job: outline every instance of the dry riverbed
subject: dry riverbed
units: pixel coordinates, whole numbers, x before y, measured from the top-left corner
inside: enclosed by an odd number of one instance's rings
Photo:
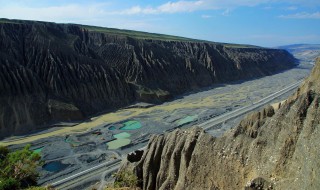
[[[27,143],[31,143],[34,150],[41,154],[46,163],[43,167],[39,169],[41,176],[39,180],[39,184],[50,183],[77,172],[84,170],[100,163],[117,159],[136,148],[142,147],[147,141],[150,135],[166,132],[178,127],[189,127],[197,124],[216,116],[252,103],[257,101],[266,96],[282,89],[288,85],[300,80],[308,75],[312,66],[313,65],[303,64],[290,70],[273,75],[249,81],[239,81],[235,83],[218,85],[199,92],[190,93],[180,97],[173,101],[154,106],[146,104],[132,106],[131,108],[121,109],[115,112],[105,114],[92,118],[85,122],[69,127],[59,127],[52,129],[30,136],[16,137],[3,140],[0,144],[5,145],[10,145],[11,148],[19,148]],[[226,130],[235,125],[239,119],[223,125],[216,129],[209,131],[212,135],[219,136]],[[289,96],[291,92],[273,101],[279,102]]]

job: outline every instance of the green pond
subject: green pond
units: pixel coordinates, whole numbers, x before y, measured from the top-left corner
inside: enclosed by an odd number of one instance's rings
[[[115,130],[117,128],[115,126],[111,126],[107,129],[111,130]]]
[[[125,125],[119,129],[121,130],[133,130],[138,129],[142,127],[141,123],[139,121],[131,120],[132,121],[128,121],[122,124]]]
[[[114,137],[114,138],[118,139],[122,139],[129,138],[131,135],[129,133],[125,132],[121,132],[121,133],[113,135]]]
[[[122,132],[114,135],[113,135],[116,139],[107,143],[108,149],[117,149],[127,145],[130,144],[131,140],[128,138],[132,135],[126,132]]]
[[[44,147],[43,147],[33,150],[33,153],[41,153],[41,152]]]
[[[68,137],[68,138],[65,139],[65,142],[70,144],[74,146],[81,144],[79,143],[81,142],[74,141]]]
[[[121,139],[122,138],[111,141],[107,143],[108,149],[115,150],[113,149],[117,149],[126,145],[130,144],[131,140],[129,139],[125,139],[127,138]]]
[[[184,118],[179,120],[177,123],[178,125],[182,125],[192,122],[199,117],[197,116],[199,115],[194,115],[192,116],[188,116]]]

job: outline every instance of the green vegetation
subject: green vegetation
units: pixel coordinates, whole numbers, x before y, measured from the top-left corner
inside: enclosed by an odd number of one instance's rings
[[[222,45],[228,48],[263,48],[261,47],[252,45],[240,44],[233,44],[225,43],[221,43]]]
[[[137,186],[138,184],[138,180],[137,176],[132,173],[133,172],[125,171],[121,171],[115,174],[115,176],[116,180],[114,184],[114,185],[116,188],[123,187],[129,187],[133,188]]]
[[[55,190],[51,187],[50,186],[46,187],[31,187],[26,190]]]
[[[19,24],[15,22],[15,21],[7,19],[0,19],[0,23],[6,23],[17,24]]]
[[[128,37],[139,39],[152,40],[173,41],[194,42],[210,43],[215,44],[220,44],[226,47],[233,48],[257,48],[257,46],[250,45],[234,44],[224,43],[212,42],[204,40],[201,40],[183,37],[171,35],[153,33],[138,31],[122,29],[110,28],[95,26],[84,25],[74,24],[69,24],[71,25],[75,25],[80,27],[89,31],[102,33],[111,35],[115,35],[119,36]],[[3,23],[20,24],[34,22],[32,23],[37,23],[42,24],[48,22],[35,21],[7,19],[0,19],[0,24]],[[73,41],[72,39],[71,42]]]
[[[137,176],[132,173],[133,172],[126,171],[122,171],[114,174],[115,180],[113,187],[106,187],[106,189],[104,190],[108,190],[119,189],[117,190],[124,189],[140,189],[136,186],[138,185],[138,180]]]
[[[24,148],[16,151],[10,152],[6,147],[0,146],[0,190],[7,190],[24,189],[28,188],[37,184],[36,181],[38,176],[37,167],[42,164],[41,160],[41,156],[37,153],[35,153],[30,149],[30,145],[28,145]]]
[[[160,40],[173,41],[183,41],[204,42],[203,40],[199,40],[188,38],[170,35],[160,34],[144,32],[129,30],[120,29],[92,26],[81,25],[81,27],[86,29],[89,31],[91,31],[103,33],[113,35],[118,35],[122,36],[135,38],[142,39]]]
[[[153,33],[137,31],[121,29],[110,28],[94,26],[80,25],[81,27],[90,31],[108,34],[111,35],[115,35],[127,37],[130,37],[138,39],[155,40],[169,41],[173,41],[194,42],[198,42],[207,43],[220,44],[226,47],[231,48],[260,48],[262,47],[252,45],[242,44],[221,43],[217,42],[212,42],[204,40],[201,40],[183,37],[170,35]]]

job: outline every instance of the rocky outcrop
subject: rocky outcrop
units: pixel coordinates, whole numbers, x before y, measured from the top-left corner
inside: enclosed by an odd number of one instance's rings
[[[162,102],[182,93],[218,83],[264,76],[292,67],[295,60],[289,53],[283,50],[269,49],[256,47],[236,46],[192,40],[161,40],[144,37],[145,33],[131,32],[133,37],[124,34],[116,30],[110,33],[107,29],[70,24],[60,24],[41,22],[10,20],[1,20],[0,25],[0,138],[8,135],[22,133],[31,129],[37,129],[55,121],[82,119],[97,112],[110,110],[125,106],[136,101],[157,102]]]
[[[259,189],[320,189],[320,161],[317,157],[320,153],[320,140],[319,136],[320,122],[320,58],[310,76],[299,89],[297,93],[283,103],[278,111],[274,112],[273,107],[268,107],[257,113],[250,114],[236,127],[221,137],[216,138],[207,134],[201,129],[196,127],[188,130],[176,130],[168,134],[152,137],[144,153],[122,163],[120,170],[133,170],[140,180],[140,186],[144,189]]]
[[[260,111],[253,113],[249,115],[243,120],[240,122],[239,127],[237,127],[234,133],[234,137],[235,137],[241,134],[245,134],[253,138],[256,138],[258,134],[258,129],[266,123],[267,118],[272,117],[275,113],[275,111],[273,107],[272,106],[268,106]]]

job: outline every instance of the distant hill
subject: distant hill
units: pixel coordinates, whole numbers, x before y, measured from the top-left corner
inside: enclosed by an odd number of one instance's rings
[[[288,50],[292,54],[303,63],[307,63],[314,64],[317,57],[320,57],[320,44],[294,44],[292,45],[280,46],[276,48]]]
[[[73,24],[59,24],[48,22],[0,19],[0,138],[14,134],[21,134],[47,126],[54,122],[80,120],[102,111],[109,111],[138,102],[145,102],[160,103],[183,93],[209,86],[214,84],[255,78],[273,74],[293,67],[295,59],[285,50],[263,48],[254,46],[208,42],[180,37],[127,30],[123,30]]]

